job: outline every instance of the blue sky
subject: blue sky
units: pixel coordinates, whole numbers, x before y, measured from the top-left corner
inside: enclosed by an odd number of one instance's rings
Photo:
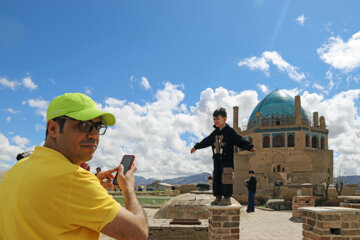
[[[48,103],[53,98],[65,92],[83,92],[91,96],[101,107],[118,112],[118,124],[100,146],[99,153],[91,163],[92,168],[98,165],[110,167],[118,161],[116,156],[125,153],[136,153],[140,165],[139,174],[146,176],[158,175],[166,177],[183,175],[211,170],[210,152],[206,150],[196,156],[186,155],[192,144],[211,131],[211,119],[206,119],[217,106],[244,105],[241,117],[244,124],[255,106],[268,92],[277,88],[282,89],[291,95],[301,95],[308,112],[319,111],[327,118],[330,131],[330,146],[336,153],[335,166],[349,166],[349,173],[360,173],[360,153],[350,145],[360,138],[359,110],[360,72],[360,16],[357,11],[360,5],[359,1],[267,1],[263,0],[249,1],[167,1],[31,1],[5,0],[0,3],[0,116],[0,146],[0,170],[10,168],[14,163],[14,152],[28,150],[44,141],[44,113]],[[164,125],[169,125],[170,129],[183,128],[172,135],[160,134],[163,139],[158,142],[151,137],[161,131],[168,131]],[[153,153],[145,147],[154,142],[158,146]],[[139,123],[127,130],[128,121]],[[124,139],[115,143],[110,134]],[[245,102],[236,102],[244,96]],[[158,163],[164,168],[155,168]],[[189,166],[188,162],[197,162],[193,165]]]

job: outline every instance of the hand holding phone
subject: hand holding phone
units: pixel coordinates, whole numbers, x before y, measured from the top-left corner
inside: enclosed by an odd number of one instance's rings
[[[124,173],[123,171],[124,176],[131,167],[132,166],[135,159],[135,156],[133,155],[124,155],[120,164],[122,164],[124,168]],[[117,178],[118,174],[117,172],[113,182],[114,185],[118,185]]]

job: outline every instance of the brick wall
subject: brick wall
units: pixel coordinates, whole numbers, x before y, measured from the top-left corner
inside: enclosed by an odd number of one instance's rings
[[[294,196],[292,199],[292,217],[294,218],[301,219],[302,217],[302,212],[300,209],[300,208],[305,207],[315,207],[315,197],[313,196]]]
[[[303,240],[360,240],[360,210],[356,209],[337,207],[306,207],[302,208],[303,214]]]
[[[212,206],[208,205],[209,213],[209,240],[218,239],[240,239],[240,208],[241,206],[237,204],[237,205],[234,204],[230,206]]]

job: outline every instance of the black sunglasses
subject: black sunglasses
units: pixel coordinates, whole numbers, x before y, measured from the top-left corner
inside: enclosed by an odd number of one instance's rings
[[[61,116],[57,118],[69,119],[72,120],[79,121],[78,127],[81,131],[89,133],[93,130],[94,126],[99,135],[103,135],[106,133],[107,127],[107,126],[102,124],[101,122],[97,123],[94,122],[90,120],[88,121],[83,121],[71,118],[67,116]]]

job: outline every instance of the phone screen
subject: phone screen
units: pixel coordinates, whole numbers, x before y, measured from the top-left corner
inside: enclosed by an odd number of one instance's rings
[[[135,156],[133,155],[124,155],[122,159],[121,163],[124,167],[124,175],[126,174],[129,169],[130,169],[135,158]],[[113,182],[114,185],[118,185],[117,178],[118,173],[117,172]]]
[[[134,158],[134,156],[132,155],[124,155],[122,160],[121,163],[124,167],[124,176],[126,173],[130,168],[133,162]]]

